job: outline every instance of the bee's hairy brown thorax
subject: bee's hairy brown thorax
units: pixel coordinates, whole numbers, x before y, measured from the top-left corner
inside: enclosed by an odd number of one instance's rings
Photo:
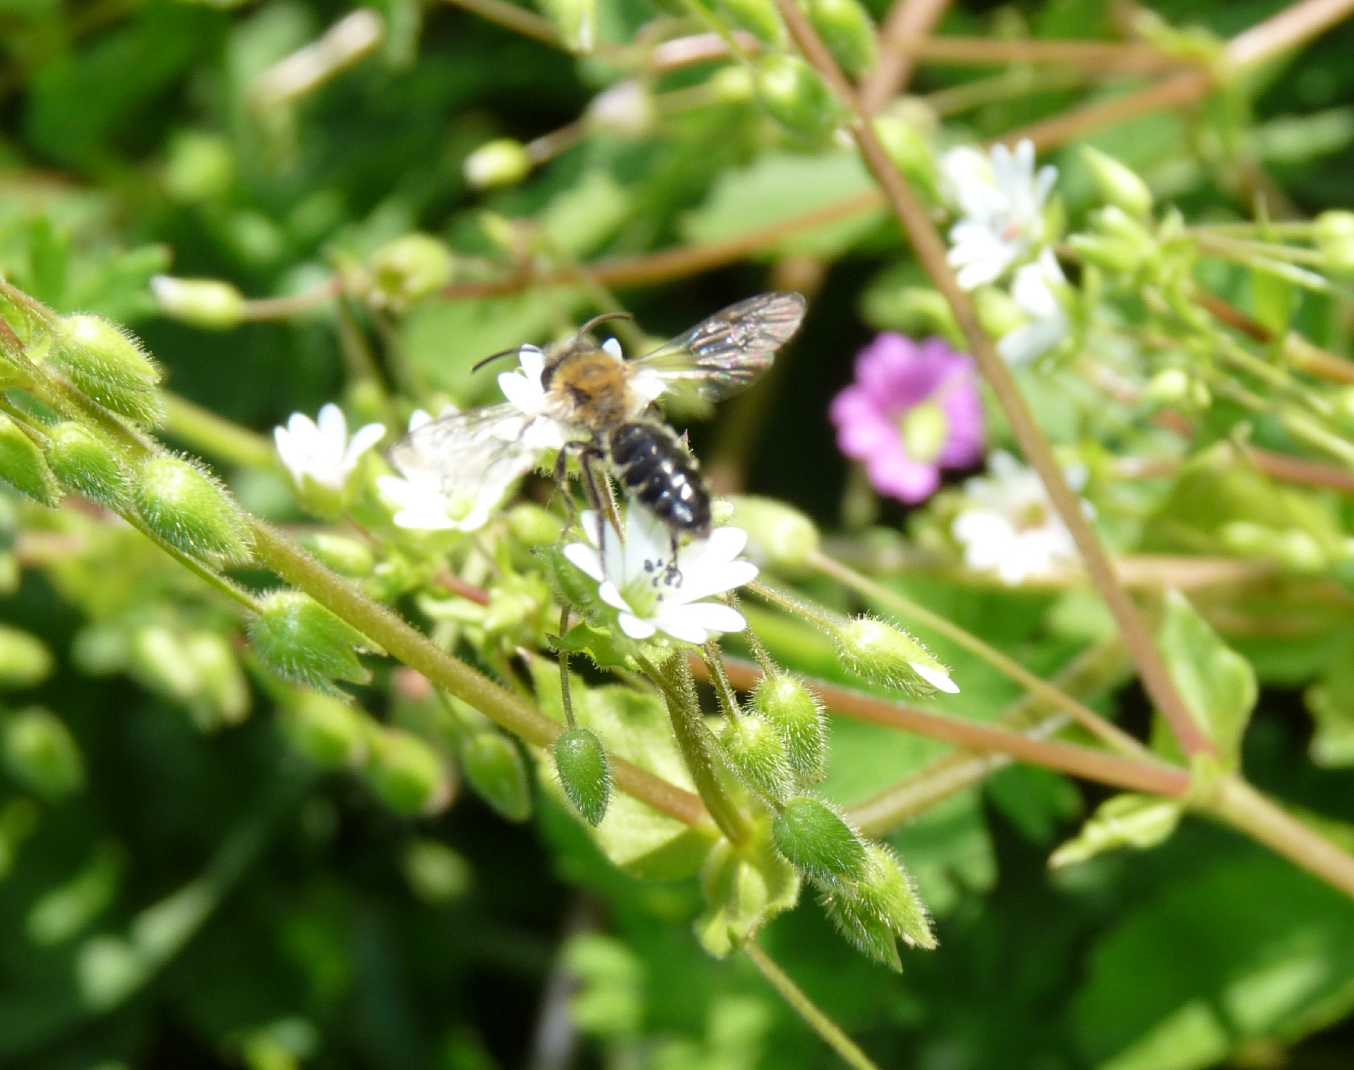
[[[699,472],[697,464],[675,433],[662,424],[640,421],[625,422],[611,430],[606,440],[608,458],[623,486],[638,502],[651,511],[672,530],[703,537],[709,534],[711,523],[711,506],[710,495]]]
[[[594,347],[571,347],[545,367],[541,381],[566,421],[587,427],[595,433],[602,434],[627,419],[631,407],[628,371],[625,365],[603,350]]]

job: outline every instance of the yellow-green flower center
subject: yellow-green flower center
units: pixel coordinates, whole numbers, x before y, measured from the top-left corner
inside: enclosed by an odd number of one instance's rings
[[[947,417],[942,407],[934,402],[924,402],[909,409],[902,415],[898,425],[905,450],[910,458],[921,463],[929,463],[935,461],[944,449],[949,429]]]

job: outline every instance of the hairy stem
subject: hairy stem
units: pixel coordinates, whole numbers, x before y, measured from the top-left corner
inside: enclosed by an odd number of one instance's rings
[[[272,444],[268,439],[179,396],[166,391],[162,393],[165,404],[165,431],[199,452],[220,460],[251,468],[275,468],[278,462]]]

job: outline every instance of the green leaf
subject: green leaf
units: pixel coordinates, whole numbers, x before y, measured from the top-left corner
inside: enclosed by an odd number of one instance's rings
[[[665,706],[659,697],[618,685],[590,686],[571,673],[571,694],[577,723],[593,731],[601,739],[609,755],[620,757],[678,786],[695,790],[671,734]],[[698,872],[713,842],[709,834],[692,828],[619,791],[611,799],[605,816],[593,832],[595,842],[613,863],[636,877],[666,880],[688,877]],[[536,659],[531,666],[541,711],[563,722],[559,670],[553,663]],[[538,768],[544,788],[564,798],[548,754],[541,752]]]
[[[1239,762],[1240,743],[1258,695],[1255,673],[1248,661],[1225,644],[1183,595],[1173,591],[1167,595],[1164,617],[1157,629],[1156,641],[1172,678],[1200,729],[1217,745],[1224,767],[1235,770]],[[1161,753],[1177,761],[1184,758],[1167,725],[1158,717],[1153,729],[1152,745]]]
[[[1050,866],[1057,867],[1080,863],[1106,851],[1122,848],[1145,849],[1159,845],[1174,832],[1184,811],[1184,804],[1172,799],[1121,793],[1101,804],[1075,837],[1062,844],[1050,857]]]
[[[708,952],[719,958],[725,957],[775,916],[794,907],[799,899],[800,879],[794,868],[778,855],[763,835],[753,844],[736,850],[723,840],[709,854],[702,875],[706,908],[695,923],[697,937]]]
[[[1348,767],[1354,764],[1354,643],[1346,642],[1340,654],[1332,658],[1323,677],[1305,692],[1305,701],[1316,722],[1316,730],[1309,747],[1311,758],[1318,765],[1329,767]]]

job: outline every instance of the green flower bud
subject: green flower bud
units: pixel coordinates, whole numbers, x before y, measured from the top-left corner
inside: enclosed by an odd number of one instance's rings
[[[1354,274],[1354,212],[1346,210],[1328,210],[1318,215],[1315,221],[1314,236],[1318,249],[1325,257],[1329,270],[1341,274]]]
[[[473,872],[470,865],[463,856],[449,846],[432,839],[417,839],[408,845],[402,855],[401,862],[404,875],[415,895],[425,902],[434,905],[444,905],[465,895],[472,888]]]
[[[171,197],[179,202],[196,203],[219,198],[229,191],[235,180],[235,155],[228,140],[220,135],[190,131],[175,136],[170,144],[169,155],[164,175],[165,188]]]
[[[180,702],[188,702],[197,696],[202,686],[197,668],[187,656],[180,631],[157,624],[138,627],[132,635],[128,655],[129,667],[135,677],[147,687]]]
[[[98,432],[76,421],[64,421],[48,429],[47,460],[53,473],[61,483],[90,500],[116,509],[124,505],[130,496],[131,481],[124,457],[118,449]]]
[[[1159,256],[1159,247],[1154,237],[1139,221],[1113,204],[1091,214],[1092,230],[1088,233],[1072,235],[1067,242],[1084,259],[1113,273],[1130,275],[1135,274],[1145,266],[1156,262]]]
[[[1320,544],[1309,532],[1294,527],[1277,533],[1274,545],[1274,556],[1286,567],[1296,572],[1314,574],[1325,571],[1331,564]]]
[[[536,552],[546,567],[547,578],[558,600],[582,612],[600,604],[597,592],[597,584],[566,559],[558,546],[540,547]]]
[[[742,104],[752,99],[755,92],[754,80],[748,68],[740,64],[727,66],[715,72],[709,79],[707,84],[714,101],[726,104]]]
[[[200,683],[199,697],[202,701],[200,716],[204,728],[216,728],[223,724],[238,724],[247,717],[250,707],[250,691],[232,644],[224,637],[213,632],[196,632],[186,637],[184,644],[185,654],[197,673]]]
[[[752,695],[752,708],[756,715],[774,727],[784,742],[789,767],[803,782],[816,782],[826,775],[828,748],[828,729],[822,706],[814,693],[790,674],[776,673],[764,677]]]
[[[900,938],[908,946],[932,949],[936,944],[927,912],[909,876],[889,849],[872,843],[865,848],[867,857],[864,876],[858,882],[834,884],[825,889],[822,900],[825,911],[845,939],[865,955],[897,971],[902,969],[895,941]]]
[[[1155,374],[1149,381],[1144,391],[1143,398],[1154,404],[1166,406],[1182,403],[1188,399],[1190,393],[1191,379],[1187,372],[1178,368],[1167,368]]]
[[[452,252],[444,242],[423,233],[411,233],[382,246],[371,258],[370,266],[373,278],[374,296],[379,303],[398,311],[403,311],[415,303],[438,292],[450,283],[454,273],[455,262]]]
[[[842,69],[851,77],[859,77],[874,68],[877,57],[877,39],[875,27],[867,10],[856,0],[808,0],[807,11],[810,20]]]
[[[306,758],[322,769],[357,768],[366,758],[373,728],[362,713],[347,702],[333,696],[308,690],[298,692],[295,701],[284,707],[281,720],[284,731],[295,748]]]
[[[0,625],[0,689],[21,689],[35,686],[47,678],[53,669],[53,659],[45,644],[29,633],[4,625]]]
[[[220,559],[227,562],[247,561],[251,551],[251,537],[244,515],[224,487],[195,460],[162,453],[146,460],[140,470],[134,489],[137,512],[150,530],[168,544],[193,556]]]
[[[96,315],[78,314],[62,318],[55,327],[50,361],[74,386],[103,407],[143,425],[153,426],[163,419],[162,402],[157,389],[161,377],[159,369],[134,338],[112,322]]]
[[[559,517],[538,505],[524,502],[514,506],[507,512],[506,517],[509,529],[515,538],[529,548],[552,545],[559,541],[563,526]]]
[[[819,532],[811,519],[797,510],[774,499],[756,496],[736,496],[732,499],[734,512],[729,522],[746,531],[749,537],[748,556],[757,564],[787,571],[801,570],[809,566],[820,545]]]
[[[566,795],[579,813],[589,825],[597,826],[605,816],[612,786],[610,769],[604,749],[598,737],[588,729],[576,727],[563,732],[554,743],[553,753],[560,781]]]
[[[375,567],[374,555],[369,545],[356,538],[323,531],[308,535],[304,540],[304,545],[316,558],[333,571],[348,577],[358,578],[370,575]]]
[[[25,495],[46,506],[54,506],[60,501],[61,491],[40,448],[18,424],[7,415],[0,414],[0,477]]]
[[[934,197],[939,195],[939,185],[935,152],[919,121],[906,114],[888,113],[878,116],[874,121],[875,131],[891,161],[910,180]],[[947,303],[944,310],[949,311]]]
[[[636,79],[617,83],[595,96],[589,104],[585,117],[589,130],[630,139],[641,138],[652,131],[657,115],[652,92],[645,82]]]
[[[566,49],[573,53],[583,55],[591,53],[596,43],[597,0],[540,0],[542,10],[551,20],[558,31],[560,40]]]
[[[206,330],[229,330],[243,322],[246,308],[245,298],[236,287],[226,282],[212,279],[190,279],[159,275],[151,278],[151,289],[161,312],[169,317]]]
[[[790,132],[807,138],[818,139],[824,137],[836,127],[841,116],[838,104],[817,72],[801,59],[785,54],[771,54],[758,61],[756,69],[756,86],[759,98],[769,113]]]
[[[475,189],[485,189],[516,184],[524,179],[532,170],[532,163],[523,145],[516,140],[504,138],[491,141],[478,148],[467,157],[463,166],[463,174],[468,184]]]
[[[793,778],[784,741],[773,726],[760,718],[741,716],[734,720],[726,720],[720,734],[720,742],[725,756],[741,780],[763,796],[778,801],[784,799],[791,791]]]
[[[1001,338],[1028,322],[1025,314],[1006,291],[995,287],[983,287],[975,292],[974,299],[979,320],[984,332],[993,338]]]
[[[434,749],[421,739],[398,729],[378,727],[368,733],[369,754],[364,776],[371,789],[390,809],[403,816],[416,816],[436,813],[447,805],[451,797],[451,788],[444,762]]]
[[[51,712],[41,708],[33,707],[7,716],[0,725],[0,749],[7,772],[17,781],[47,800],[56,801],[82,789],[85,779],[83,760],[75,740],[63,722]]]
[[[786,30],[774,0],[719,0],[718,10],[737,27],[746,31],[768,45],[782,45],[786,38]]]
[[[508,821],[523,822],[531,815],[532,803],[526,768],[518,748],[512,741],[495,730],[476,731],[465,739],[461,747],[460,758],[467,783],[476,794]]]
[[[864,874],[866,859],[865,845],[856,831],[825,803],[813,797],[801,796],[788,802],[773,822],[773,840],[776,847],[787,860],[812,879],[828,883],[843,880],[856,880]]]
[[[284,589],[271,593],[262,600],[260,613],[250,622],[249,633],[251,644],[264,661],[286,678],[324,690],[334,678],[362,685],[370,680],[370,673],[357,658],[355,650],[365,644],[364,636],[302,592]]]
[[[1089,169],[1100,196],[1107,204],[1115,206],[1136,219],[1147,220],[1152,216],[1153,196],[1148,186],[1137,173],[1113,157],[1090,146],[1083,146],[1081,150],[1082,157]]]
[[[957,693],[959,689],[944,666],[916,639],[901,629],[872,617],[860,616],[839,626],[835,637],[840,659],[853,673],[887,686],[919,691],[937,690],[947,693]]]

